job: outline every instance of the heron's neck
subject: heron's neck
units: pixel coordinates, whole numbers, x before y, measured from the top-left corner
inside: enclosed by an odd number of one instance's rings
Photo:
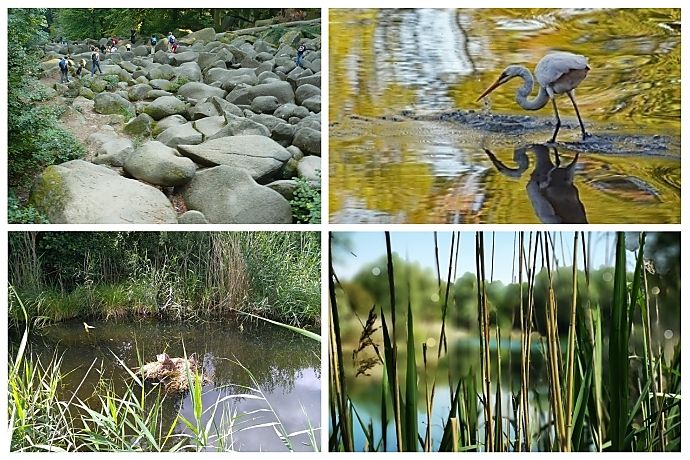
[[[516,101],[524,110],[536,110],[540,109],[546,105],[549,99],[549,96],[545,88],[540,86],[539,91],[534,99],[529,100],[528,97],[532,92],[534,85],[534,79],[530,71],[524,67],[520,67],[518,75],[524,80],[523,85],[516,91]]]

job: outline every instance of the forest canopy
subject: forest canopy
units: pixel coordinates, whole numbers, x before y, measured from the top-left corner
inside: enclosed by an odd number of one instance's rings
[[[239,29],[253,26],[256,21],[275,18],[277,22],[284,22],[316,18],[320,16],[320,9],[282,9],[254,8],[234,9],[212,8],[81,8],[79,9],[47,9],[45,13],[47,30],[52,39],[79,40],[90,38],[95,39],[112,35],[129,36],[131,28],[144,37],[156,34],[167,34],[168,31],[179,32],[196,30],[212,26],[217,32]]]

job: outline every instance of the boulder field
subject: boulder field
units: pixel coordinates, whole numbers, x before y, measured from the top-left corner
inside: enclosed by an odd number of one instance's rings
[[[29,200],[54,223],[204,223],[220,224],[293,223],[290,202],[298,176],[320,187],[321,163],[321,37],[305,37],[300,28],[282,27],[283,34],[216,33],[211,27],[180,38],[177,54],[169,53],[162,39],[154,49],[143,43],[132,44],[132,51],[126,51],[122,41],[121,52],[102,55],[102,74],[90,75],[90,45],[100,43],[92,40],[66,45],[46,44],[43,71],[59,80],[57,60],[68,53],[75,64],[84,58],[88,64],[81,78],[73,77],[68,84],[54,83],[54,92],[77,112],[92,111],[103,116],[104,124],[87,138],[92,154],[87,158],[47,167],[37,178]],[[308,47],[301,68],[295,65],[296,48],[303,42]],[[172,195],[184,203],[174,207]]]

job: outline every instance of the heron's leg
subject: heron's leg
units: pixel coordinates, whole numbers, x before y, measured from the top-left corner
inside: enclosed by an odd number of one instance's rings
[[[557,134],[561,126],[561,121],[559,116],[555,99],[555,97],[552,97],[551,100],[553,105],[554,111],[556,118],[556,125],[555,130],[551,139],[549,142],[551,143],[555,143]]]
[[[583,139],[590,136],[586,131],[577,106],[574,97],[571,90],[566,93],[569,97],[572,103],[574,108],[581,128]]]

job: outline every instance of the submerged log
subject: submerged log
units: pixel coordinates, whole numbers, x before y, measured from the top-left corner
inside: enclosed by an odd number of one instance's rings
[[[200,374],[202,384],[210,381],[203,374],[201,366],[197,359],[195,354],[190,355],[187,359],[179,357],[172,358],[165,353],[157,355],[157,360],[152,362],[147,363],[140,367],[138,371],[142,376],[144,380],[161,383],[166,393],[181,393],[189,390],[189,381]]]

